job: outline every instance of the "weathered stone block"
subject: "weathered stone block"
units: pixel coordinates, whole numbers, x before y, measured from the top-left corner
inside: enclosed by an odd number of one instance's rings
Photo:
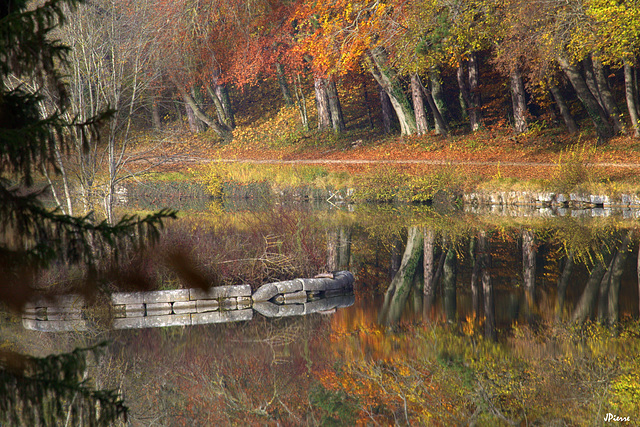
[[[237,310],[225,311],[211,312],[191,314],[191,318],[192,324],[226,323],[230,322],[251,320],[253,316],[253,309],[246,309],[244,310]]]
[[[62,312],[54,314],[51,314],[47,313],[47,321],[58,321],[77,320],[81,320],[82,318],[82,313],[78,311],[79,312]]]
[[[299,290],[301,291],[290,293],[286,293],[283,295],[285,304],[293,303],[296,302],[300,303],[302,302],[306,302],[307,298],[307,293],[303,290]]]
[[[252,300],[251,297],[237,297],[237,305],[238,309],[244,309],[251,308],[252,304]]]
[[[122,292],[120,293],[116,293],[112,294],[111,298],[113,304],[140,304],[144,303],[144,292]]]
[[[219,302],[216,300],[197,300],[196,303],[196,312],[198,313],[215,311],[219,309]]]
[[[224,298],[220,300],[220,304],[221,310],[235,310],[238,308],[237,305],[237,300],[236,296],[231,298]]]
[[[121,306],[124,307],[126,317],[137,317],[144,316],[146,312],[145,304],[141,303],[137,303],[133,304],[126,304]]]
[[[303,285],[301,279],[293,279],[295,280],[278,282],[274,283],[274,284],[278,291],[278,293],[282,294],[291,293],[299,291],[303,289]]]
[[[251,289],[250,285],[240,285],[236,286],[223,286],[213,287],[206,291],[199,289],[190,289],[190,300],[209,299],[228,298],[242,296],[251,296]]]
[[[266,317],[278,317],[279,311],[280,306],[271,302],[267,301],[259,301],[253,303],[253,309],[257,312]]]
[[[269,283],[263,285],[254,292],[252,296],[253,301],[267,301],[269,300],[278,294],[278,288],[273,283]]]
[[[176,314],[185,314],[197,312],[196,309],[196,301],[177,301],[172,304],[173,313]]]
[[[167,302],[188,301],[190,296],[190,289],[178,289],[176,290],[167,290],[148,292],[144,292],[144,303],[160,303]]]
[[[23,326],[27,329],[45,332],[57,332],[80,331],[84,331],[88,330],[88,323],[84,320],[73,320],[59,321],[55,320],[49,321],[42,321],[30,319],[23,319]]]
[[[147,316],[153,316],[170,315],[172,312],[172,304],[168,302],[161,303],[150,303],[146,304],[146,310]]]

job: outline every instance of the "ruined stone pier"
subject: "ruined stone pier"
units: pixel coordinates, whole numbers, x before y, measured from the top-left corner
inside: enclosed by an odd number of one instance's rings
[[[329,312],[354,304],[353,286],[354,276],[347,270],[313,278],[301,279],[264,284],[253,293],[249,285],[212,287],[208,290],[196,289],[184,289],[144,292],[114,293],[111,297],[114,329],[124,329],[194,325],[252,320],[255,311],[266,317],[300,316],[320,312]],[[86,317],[86,303],[81,296],[68,295],[52,301],[42,300],[27,304],[23,316],[23,326],[28,329],[46,332],[71,331],[83,331],[91,328],[91,320]]]

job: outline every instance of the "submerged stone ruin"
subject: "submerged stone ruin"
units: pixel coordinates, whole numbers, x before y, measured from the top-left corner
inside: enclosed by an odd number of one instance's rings
[[[264,284],[253,293],[249,285],[211,287],[208,291],[200,289],[183,289],[145,292],[115,293],[110,297],[114,329],[127,329],[223,323],[251,320],[255,311],[266,317],[300,316],[315,313],[328,313],[353,304],[355,300],[353,293],[354,275],[347,270],[315,277]],[[26,306],[23,316],[23,326],[28,329],[46,332],[81,331],[91,329],[93,322],[87,318],[85,301],[81,296],[69,295],[51,301],[43,300],[30,303]]]

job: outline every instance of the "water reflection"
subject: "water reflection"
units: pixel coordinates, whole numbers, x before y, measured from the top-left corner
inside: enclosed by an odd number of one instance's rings
[[[360,206],[351,211],[323,209],[302,211],[316,226],[304,232],[324,237],[323,258],[328,270],[350,269],[356,274],[355,298],[334,312],[328,304],[322,311],[332,313],[330,317],[317,313],[304,316],[266,318],[258,315],[250,322],[198,325],[188,327],[99,331],[50,335],[25,330],[53,348],[106,336],[114,341],[99,365],[92,366],[90,373],[102,386],[121,389],[130,408],[132,425],[231,425],[310,425],[325,424],[476,425],[519,424],[600,425],[607,413],[630,417],[637,424],[640,411],[640,324],[638,320],[637,249],[636,224],[617,217],[547,219],[529,216],[510,217],[454,212],[442,213],[425,206]],[[297,310],[271,303],[259,308],[264,313]]]

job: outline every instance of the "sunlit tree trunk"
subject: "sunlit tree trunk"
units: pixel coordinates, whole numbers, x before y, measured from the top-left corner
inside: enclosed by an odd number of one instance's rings
[[[423,235],[419,228],[415,227],[411,227],[408,231],[407,242],[400,266],[389,287],[385,295],[383,307],[380,313],[386,321],[385,323],[394,323],[399,321],[413,284],[415,274],[423,252]]]
[[[435,103],[434,99],[432,95],[432,91],[426,86],[422,84],[420,80],[417,80],[429,105],[431,111],[434,116],[435,122],[435,134],[446,136],[448,133],[448,127],[445,121],[437,107]]]
[[[449,248],[446,254],[444,264],[442,277],[443,293],[443,301],[445,316],[448,322],[454,322],[456,319],[456,311],[457,307],[456,300],[457,263],[457,255],[454,248]]]
[[[463,118],[468,119],[469,115],[469,109],[471,104],[470,93],[469,94],[468,80],[464,77],[466,76],[465,71],[464,65],[466,64],[466,61],[461,61],[457,68],[456,73],[457,80],[459,91],[459,100]]]
[[[294,91],[302,125],[304,130],[309,130],[309,121],[307,109],[306,104],[306,98],[303,91],[302,86],[301,78],[298,73],[294,81],[295,82],[294,87],[295,91]]]
[[[189,102],[189,98],[183,94],[183,98],[185,107],[185,111],[186,113],[190,131],[193,133],[198,133],[203,132],[206,128],[205,123],[198,118],[195,113],[190,103]],[[192,103],[195,104],[195,102]]]
[[[420,87],[421,84],[417,73],[413,73],[411,76],[411,90],[413,102],[413,109],[414,107],[416,125],[418,134],[423,134],[427,133],[428,129],[428,125],[426,113],[422,95],[422,91]]]
[[[537,252],[534,234],[532,230],[524,230],[522,233],[522,244],[523,266],[523,281],[527,306],[529,313],[533,310],[535,303],[535,289],[536,267],[536,258]]]
[[[429,228],[425,228],[423,232],[424,244],[423,270],[424,272],[423,297],[423,307],[425,314],[430,311],[434,301],[435,295],[434,270],[435,238],[435,232]]]
[[[335,81],[332,77],[331,79],[326,79],[326,87],[331,118],[332,125],[334,132],[339,133],[344,132],[346,127],[345,126],[344,118]]]
[[[468,65],[469,71],[469,86],[470,100],[471,102],[469,106],[469,118],[472,131],[476,131],[480,128],[481,122],[481,97],[479,89],[479,67],[477,54],[474,52],[469,55]]]
[[[576,66],[572,64],[563,56],[558,56],[558,62],[561,68],[567,76],[582,103],[589,115],[595,126],[598,137],[598,142],[603,143],[614,135],[613,127],[609,124],[607,115],[589,89],[584,79]]]
[[[510,84],[514,121],[514,127],[517,134],[525,133],[528,129],[527,118],[527,107],[524,87],[520,71],[515,67],[510,74]]]
[[[493,286],[490,273],[492,261],[485,231],[481,231],[478,236],[478,248],[480,260],[482,266],[481,279],[482,283],[485,319],[485,337],[495,341],[497,337],[496,330],[495,308]]]
[[[330,129],[332,125],[331,113],[329,103],[329,98],[326,87],[326,79],[319,77],[314,77],[314,86],[316,101],[318,120],[318,131],[324,131]]]
[[[373,76],[380,85],[387,93],[392,104],[400,125],[402,135],[408,135],[415,134],[417,129],[416,127],[414,111],[399,82],[395,72],[388,64],[388,55],[384,48],[378,47],[369,51],[369,68]]]
[[[640,131],[638,113],[638,107],[635,101],[635,96],[636,88],[634,84],[633,73],[632,67],[628,60],[624,60],[624,65],[625,91],[625,96],[628,110],[632,126],[634,130],[634,137],[640,137]]]
[[[571,134],[578,132],[578,127],[562,94],[558,86],[554,85],[550,85],[549,89],[559,110],[567,128],[567,131]]]

